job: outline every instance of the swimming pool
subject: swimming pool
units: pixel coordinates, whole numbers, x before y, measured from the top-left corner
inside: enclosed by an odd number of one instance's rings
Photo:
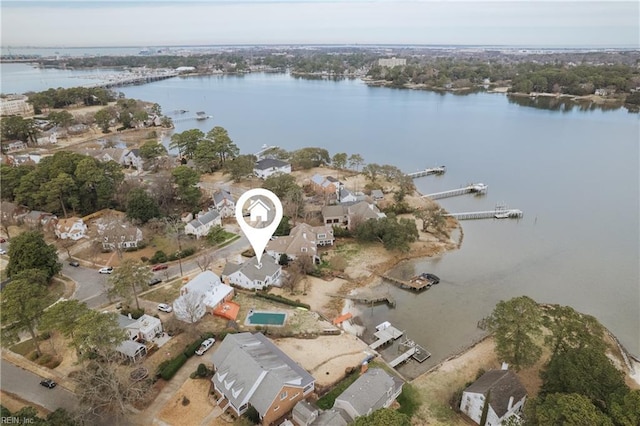
[[[259,311],[250,311],[246,318],[245,325],[258,325],[279,326],[283,326],[286,320],[287,314],[281,312]]]

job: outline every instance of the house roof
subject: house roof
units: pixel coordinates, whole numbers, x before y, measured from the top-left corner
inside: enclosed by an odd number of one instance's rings
[[[266,250],[278,253],[285,253],[289,255],[296,256],[303,254],[307,254],[311,256],[315,256],[317,249],[317,236],[312,227],[306,224],[302,223],[292,229],[290,235],[277,238],[268,242]]]
[[[195,219],[188,223],[192,226],[197,229],[198,228],[216,220],[220,216],[219,212],[210,209],[207,213],[200,215]]]
[[[76,222],[78,222],[83,225],[84,225],[84,223],[83,219],[76,217],[70,217],[70,218],[58,220],[57,227],[60,231],[64,232],[68,232],[73,226]]]
[[[134,358],[141,350],[146,348],[144,344],[131,340],[125,340],[119,344],[116,348],[117,351],[129,357]]]
[[[347,210],[349,216],[358,216],[365,220],[372,219],[376,219],[387,216],[383,213],[381,213],[377,207],[364,201],[362,201],[348,207]]]
[[[246,403],[250,403],[261,415],[265,414],[284,386],[294,386],[303,388],[314,382],[314,378],[294,361],[290,358],[261,333],[241,333],[227,335],[218,349],[213,355],[213,363],[217,370],[212,380],[219,389],[224,389],[225,395],[235,407],[239,407]]]
[[[344,216],[346,213],[346,209],[344,205],[330,205],[322,208],[322,213],[323,217],[327,218],[328,217],[333,217]]]
[[[251,281],[265,281],[266,277],[271,277],[277,273],[281,268],[270,256],[263,256],[261,260],[261,268],[258,268],[258,262],[256,256],[241,264],[227,263],[224,268],[222,275],[227,276],[237,272],[241,273]]]
[[[213,193],[213,197],[212,197],[215,204],[217,205],[221,203],[226,200],[230,200],[233,204],[235,202],[234,198],[229,191],[224,190],[220,190]]]
[[[390,397],[387,392],[390,388],[394,393],[404,382],[390,375],[383,370],[378,368],[371,368],[362,375],[341,394],[335,399],[349,403],[360,416],[367,415],[370,411],[374,411],[383,407],[385,403]]]
[[[233,292],[233,288],[221,282],[220,278],[214,273],[210,271],[203,271],[181,288],[181,294],[193,292],[197,292],[204,295],[203,303],[207,306],[212,307],[217,305],[228,295]]]
[[[379,189],[375,189],[371,191],[371,196],[376,199],[380,198],[384,198],[384,193]]]
[[[490,370],[463,391],[465,392],[476,393],[486,396],[489,390],[491,391],[489,403],[499,418],[503,416],[507,413],[510,396],[514,396],[514,403],[520,400],[527,395],[526,390],[516,375],[510,370]]]
[[[140,241],[142,238],[142,233],[140,229],[127,222],[122,222],[118,219],[101,219],[97,222],[98,228],[98,232],[103,238],[106,243],[110,242],[119,243],[117,242]]]
[[[319,414],[318,418],[313,422],[313,426],[347,426],[350,421],[350,416],[342,409],[333,409],[329,410],[325,410]]]
[[[266,170],[272,168],[280,168],[285,167],[291,165],[284,161],[270,158],[266,158],[256,162],[254,169],[261,170]]]
[[[123,329],[127,328],[136,322],[137,321],[132,319],[127,316],[121,314],[117,316],[118,325]]]
[[[314,414],[317,414],[318,409],[309,402],[305,400],[301,400],[297,402],[292,411],[293,415],[304,421],[306,423],[311,419]]]

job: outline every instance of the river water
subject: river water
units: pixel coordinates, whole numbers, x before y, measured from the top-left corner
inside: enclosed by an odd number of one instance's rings
[[[612,111],[571,109],[555,111],[520,106],[509,102],[505,95],[480,93],[465,96],[383,88],[371,88],[357,80],[332,81],[299,79],[277,74],[254,74],[243,76],[214,76],[173,79],[118,89],[130,97],[159,103],[166,113],[183,109],[189,112],[175,115],[177,132],[197,127],[206,132],[216,125],[224,126],[243,153],[257,152],[262,144],[277,145],[289,150],[307,146],[321,146],[333,152],[359,153],[369,162],[393,164],[408,172],[440,164],[448,166],[445,176],[418,178],[415,183],[422,194],[456,188],[475,181],[490,185],[485,197],[466,196],[441,200],[441,204],[451,212],[491,210],[500,202],[524,211],[523,219],[463,221],[464,237],[462,248],[436,258],[408,262],[393,273],[410,275],[427,270],[441,277],[441,284],[419,295],[388,286],[398,303],[396,310],[381,306],[365,309],[361,315],[368,327],[388,320],[434,354],[424,365],[432,365],[482,335],[476,322],[490,313],[497,301],[525,294],[540,302],[568,305],[596,317],[615,334],[632,354],[640,355],[639,222],[639,150],[640,116],[621,109]],[[199,110],[214,117],[203,121],[189,120]]]

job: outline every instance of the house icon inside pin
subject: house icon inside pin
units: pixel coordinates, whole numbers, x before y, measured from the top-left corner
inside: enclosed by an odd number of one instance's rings
[[[270,210],[268,206],[259,199],[252,201],[248,209],[250,213],[250,221],[255,223],[260,222],[267,222],[267,215]]]

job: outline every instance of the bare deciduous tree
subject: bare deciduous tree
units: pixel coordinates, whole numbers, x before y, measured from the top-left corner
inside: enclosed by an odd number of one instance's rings
[[[187,292],[182,295],[175,301],[173,306],[176,317],[183,321],[190,323],[196,323],[206,312],[206,307],[203,301],[205,296],[204,294],[197,292]]]
[[[206,270],[207,270],[213,261],[214,260],[213,255],[209,254],[210,253],[206,253],[196,258],[196,263],[200,270],[204,272]]]

